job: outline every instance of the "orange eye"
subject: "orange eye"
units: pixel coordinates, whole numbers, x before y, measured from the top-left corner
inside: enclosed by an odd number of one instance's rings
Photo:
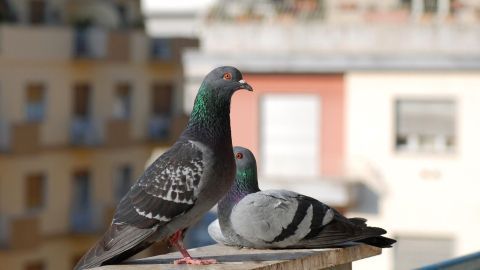
[[[232,74],[227,72],[227,73],[224,74],[223,77],[224,80],[231,80],[232,78]]]
[[[235,159],[242,159],[243,158],[243,154],[241,153],[236,153],[235,157],[237,158]]]

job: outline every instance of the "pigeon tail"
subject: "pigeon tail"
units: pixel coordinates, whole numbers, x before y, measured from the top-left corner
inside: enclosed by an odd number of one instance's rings
[[[375,236],[377,237],[372,237],[355,241],[362,243],[381,248],[391,248],[394,243],[396,243],[396,240],[387,237],[381,236]]]
[[[381,248],[388,248],[392,247],[393,244],[396,243],[396,240],[387,237],[381,236],[375,236],[377,237],[372,237],[356,241],[359,242],[374,246]],[[356,217],[352,218],[349,218],[349,221],[353,222],[354,224],[358,226],[362,226],[366,227],[366,221],[368,221],[364,218]]]
[[[305,239],[299,242],[299,244],[294,246],[299,247],[318,248],[335,247],[350,242],[360,242],[380,247],[389,247],[396,242],[395,240],[380,236],[386,233],[386,229],[375,227],[367,227],[365,219],[359,218],[347,219],[337,215],[335,219],[320,230],[318,234],[309,239]]]
[[[154,243],[146,240],[156,231],[151,229],[141,229],[126,225],[122,225],[112,224],[102,237],[79,261],[73,270],[82,270],[109,264],[114,264],[122,261],[134,255]]]

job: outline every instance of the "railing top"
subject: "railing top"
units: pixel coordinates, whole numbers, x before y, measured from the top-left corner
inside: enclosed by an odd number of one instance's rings
[[[330,269],[335,266],[349,264],[354,261],[381,254],[382,249],[362,244],[360,245],[354,245],[343,248],[327,249],[286,249],[270,250],[242,249],[217,245],[213,245],[189,250],[193,257],[212,258],[217,260],[219,264],[204,266],[195,266],[194,269],[218,269],[233,270],[287,269]],[[172,265],[173,260],[180,258],[180,254],[177,252],[143,259],[130,261],[123,265],[105,266],[94,269],[99,270],[133,270],[140,269],[145,270],[149,269],[164,270],[186,269],[185,266]]]

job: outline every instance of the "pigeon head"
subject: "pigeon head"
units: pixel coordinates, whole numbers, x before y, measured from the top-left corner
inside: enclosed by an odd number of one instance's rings
[[[224,147],[229,150],[230,154],[232,150],[231,141],[230,118],[230,108],[231,98],[234,92],[240,89],[252,91],[252,87],[244,81],[241,72],[233,67],[224,66],[226,67],[219,67],[213,70],[206,76],[199,89],[196,97],[187,127],[182,134],[182,137],[202,142],[213,147]]]
[[[237,146],[233,148],[236,165],[236,174],[234,188],[245,191],[249,192],[249,193],[258,191],[257,170],[256,161],[255,157],[249,149],[242,147]]]
[[[234,92],[240,89],[244,89],[249,91],[253,91],[253,88],[247,83],[243,79],[242,73],[234,67],[228,66],[225,66],[216,68],[209,73],[205,78],[203,83],[210,90],[215,92],[217,96],[222,97],[230,98]]]

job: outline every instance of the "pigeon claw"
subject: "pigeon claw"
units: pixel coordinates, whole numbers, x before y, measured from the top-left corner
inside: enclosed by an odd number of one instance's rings
[[[174,261],[174,264],[177,265],[181,264],[200,265],[206,265],[215,264],[218,262],[214,259],[194,259],[190,257],[184,257],[186,258],[179,259]]]

